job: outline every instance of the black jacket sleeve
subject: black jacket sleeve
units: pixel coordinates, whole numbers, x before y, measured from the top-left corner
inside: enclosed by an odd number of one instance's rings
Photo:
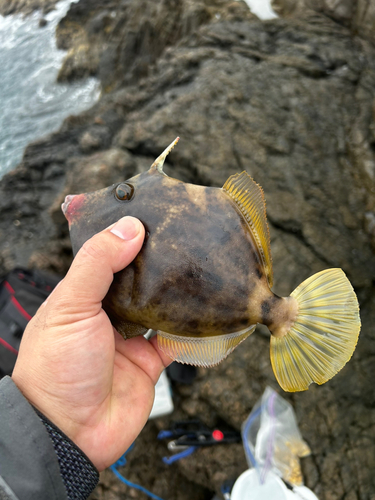
[[[59,463],[51,440],[45,427],[31,405],[23,396],[9,377],[4,377],[0,382],[0,499],[23,500],[67,500],[66,490],[60,472]]]

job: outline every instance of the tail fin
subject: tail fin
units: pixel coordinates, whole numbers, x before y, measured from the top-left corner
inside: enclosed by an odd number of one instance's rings
[[[286,391],[292,392],[306,390],[311,383],[323,384],[334,376],[347,362],[351,357],[356,346],[361,325],[357,297],[349,281],[341,269],[329,269],[316,274],[307,279],[294,290],[291,295],[297,300],[299,308],[297,319],[290,330],[285,336],[276,338],[271,335],[271,362],[276,377],[281,387]]]

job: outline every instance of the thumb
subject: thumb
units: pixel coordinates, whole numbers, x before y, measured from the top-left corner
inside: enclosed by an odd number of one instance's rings
[[[101,302],[104,298],[113,280],[113,274],[123,269],[131,263],[139,252],[143,244],[145,232],[142,223],[136,218],[127,216],[121,219],[113,225],[86,241],[77,254],[63,282],[57,291],[59,295],[68,293],[72,297],[79,302],[79,306],[84,310],[92,310],[101,307]]]

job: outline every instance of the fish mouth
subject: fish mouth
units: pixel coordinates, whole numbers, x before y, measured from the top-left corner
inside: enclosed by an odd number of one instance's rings
[[[64,201],[61,206],[62,212],[71,226],[73,220],[77,218],[80,214],[82,209],[82,205],[84,204],[85,196],[84,194],[80,194],[76,195],[67,195]]]
[[[64,202],[62,203],[61,208],[63,213],[67,218],[68,208],[69,206],[72,201],[75,197],[77,195],[67,195],[65,198]]]

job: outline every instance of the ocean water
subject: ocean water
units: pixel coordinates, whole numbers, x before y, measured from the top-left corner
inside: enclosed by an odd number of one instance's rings
[[[25,146],[32,141],[38,139],[60,127],[64,118],[71,114],[77,114],[93,105],[100,95],[99,82],[93,78],[75,83],[65,84],[56,83],[57,73],[67,52],[57,50],[55,42],[55,29],[58,22],[66,13],[73,0],[63,0],[57,4],[57,9],[43,17],[49,22],[42,28],[38,27],[41,14],[37,12],[24,19],[20,15],[0,17],[0,178],[7,172],[13,169],[21,160]]]

